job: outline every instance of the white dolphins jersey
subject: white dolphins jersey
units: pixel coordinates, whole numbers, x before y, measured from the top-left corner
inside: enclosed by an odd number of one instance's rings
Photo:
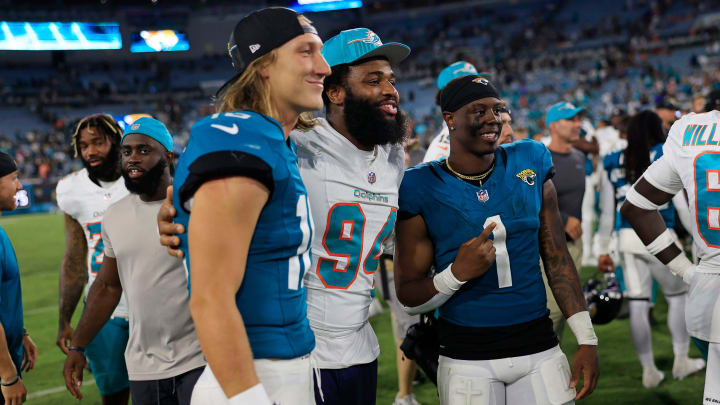
[[[449,156],[450,148],[450,140],[449,131],[447,126],[443,121],[443,128],[435,138],[434,137],[429,146],[423,159],[423,163],[424,162],[434,161],[442,158],[446,158]]]
[[[404,172],[404,151],[401,145],[376,146],[372,151],[360,150],[329,125],[327,121],[320,119],[318,125],[308,132],[294,131],[290,135],[297,145],[300,173],[307,190],[315,230],[312,241],[312,264],[304,276],[304,284],[307,290],[308,318],[316,337],[316,346],[313,355],[320,368],[337,369],[373,362],[379,354],[379,345],[368,319],[374,277],[383,249],[383,242],[391,237],[397,215],[399,186]]]
[[[650,166],[643,176],[652,185],[661,190],[674,195],[684,188],[688,194],[693,237],[700,261],[697,271],[707,273],[720,273],[720,111],[715,111],[699,114],[690,113],[674,123],[663,148],[663,156]]]
[[[68,175],[59,181],[56,190],[56,197],[59,208],[74,219],[82,226],[85,236],[88,249],[87,263],[88,281],[85,290],[86,296],[99,271],[104,257],[104,246],[101,235],[101,227],[104,214],[108,207],[129,194],[122,177],[112,183],[105,183],[104,187],[99,186],[90,179],[87,170],[84,168]],[[113,313],[113,317],[122,317],[127,319],[128,315],[125,294],[123,293],[120,302]]]

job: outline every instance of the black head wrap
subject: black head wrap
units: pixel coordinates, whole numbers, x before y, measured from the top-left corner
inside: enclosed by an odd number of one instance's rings
[[[3,152],[0,152],[0,177],[3,177],[17,170],[17,166],[16,166],[15,162],[11,156]]]
[[[470,102],[484,98],[493,97],[498,99],[502,98],[496,88],[484,77],[477,75],[468,75],[453,80],[441,91],[439,102],[442,111],[454,112]]]

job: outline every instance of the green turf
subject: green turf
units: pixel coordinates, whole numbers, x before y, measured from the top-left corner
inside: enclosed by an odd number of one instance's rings
[[[38,396],[39,392],[63,386],[62,367],[64,356],[54,344],[57,331],[57,292],[59,268],[64,247],[63,222],[61,214],[18,216],[0,218],[0,224],[10,236],[17,254],[22,276],[24,310],[26,327],[39,348],[39,359],[35,370],[25,374],[24,381],[31,396],[27,404],[73,404],[78,403],[65,391]],[[654,311],[659,324],[653,328],[653,346],[658,367],[666,373],[666,380],[655,390],[645,390],[641,384],[641,369],[631,344],[627,319],[616,320],[609,324],[595,327],[600,340],[600,357],[601,377],[596,391],[581,404],[640,404],[644,405],[667,404],[701,404],[704,378],[704,373],[699,373],[679,382],[671,378],[672,358],[672,344],[666,324],[666,303],[660,297]],[[390,324],[389,311],[386,307],[385,312],[371,320],[381,344],[377,401],[378,405],[391,405],[397,390],[397,378],[395,370],[394,344]],[[434,385],[426,383],[415,388],[418,400],[425,405],[439,403]],[[97,387],[87,386],[82,390],[86,397],[82,404],[100,404]],[[573,335],[567,329],[563,341],[563,347],[570,358],[575,347]],[[583,270],[584,279],[594,272],[592,267]],[[692,346],[690,356],[699,357],[699,352]],[[86,373],[86,380],[92,379],[91,375]]]

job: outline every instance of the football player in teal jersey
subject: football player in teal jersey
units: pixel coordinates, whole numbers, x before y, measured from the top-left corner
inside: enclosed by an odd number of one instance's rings
[[[322,108],[323,78],[330,74],[330,68],[321,54],[322,42],[308,19],[287,8],[267,8],[248,14],[236,26],[227,46],[237,75],[218,92],[217,113],[200,120],[193,126],[188,144],[177,165],[173,203],[177,213],[176,222],[189,230],[180,236],[186,265],[189,270],[190,309],[208,365],[195,386],[192,404],[228,404],[314,403],[312,372],[309,355],[316,343],[306,315],[306,294],[302,279],[310,264],[310,242],[313,230],[305,188],[298,171],[295,143],[287,137],[294,128],[307,128],[310,122],[300,114]]]
[[[448,159],[423,164],[407,170],[400,189],[395,270],[397,296],[411,314],[438,310],[437,328],[440,346],[438,385],[441,405],[464,404],[482,397],[488,404],[562,404],[586,397],[595,389],[598,376],[597,341],[586,307],[576,270],[568,253],[552,180],[553,169],[549,151],[541,144],[527,139],[498,147],[502,122],[501,113],[505,106],[493,85],[481,76],[471,75],[452,80],[439,96],[444,118],[450,130],[451,151]],[[561,352],[549,318],[538,256],[542,257],[551,289],[580,344],[573,361],[572,376],[565,355]],[[574,391],[582,374],[584,381],[580,392]],[[427,277],[432,266],[437,270],[433,277]]]

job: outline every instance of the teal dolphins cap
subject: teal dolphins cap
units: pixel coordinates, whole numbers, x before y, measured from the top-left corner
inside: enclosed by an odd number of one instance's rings
[[[549,127],[551,123],[563,119],[569,119],[575,117],[579,113],[585,109],[582,107],[576,107],[572,104],[567,102],[560,102],[551,106],[546,115],[546,126]]]
[[[125,131],[122,137],[122,141],[127,135],[134,134],[140,134],[148,136],[156,140],[168,151],[173,151],[173,140],[171,135],[165,125],[158,120],[148,117],[141,117],[126,127]]]
[[[438,90],[442,90],[449,82],[459,77],[467,75],[477,75],[478,73],[477,69],[471,64],[467,62],[463,61],[459,61],[453,63],[441,71],[437,79],[437,84]]]
[[[396,64],[405,59],[410,53],[410,47],[401,43],[394,42],[383,44],[378,35],[366,28],[354,28],[356,29],[345,30],[327,40],[322,49],[322,54],[331,68],[338,65],[349,64],[364,59],[375,57],[386,57],[391,64]]]

